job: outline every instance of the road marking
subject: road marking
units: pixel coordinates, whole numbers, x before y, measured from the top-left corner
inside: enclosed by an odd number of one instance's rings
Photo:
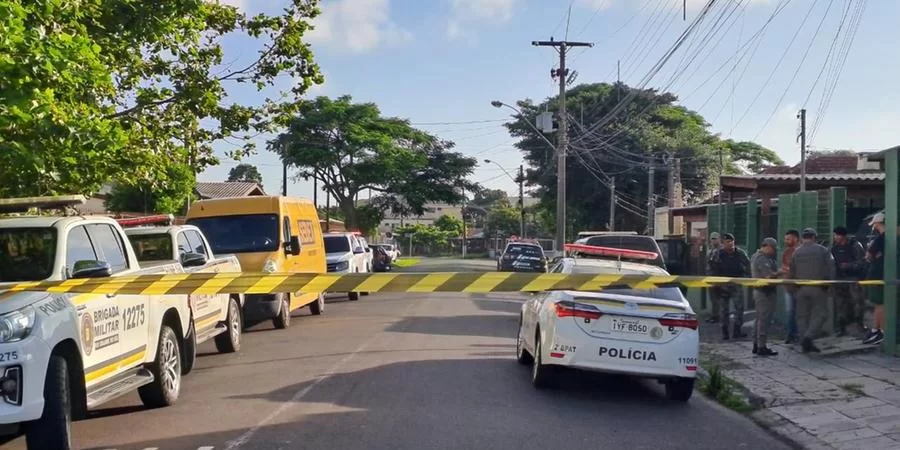
[[[333,365],[320,377],[304,388],[296,392],[292,398],[260,421],[252,428],[237,438],[226,443],[225,450],[234,450],[239,448],[249,442],[258,431],[281,414],[293,407],[315,387],[332,376],[354,357],[359,353],[363,351],[374,341],[380,336],[380,333],[376,333],[355,350],[338,361]]]

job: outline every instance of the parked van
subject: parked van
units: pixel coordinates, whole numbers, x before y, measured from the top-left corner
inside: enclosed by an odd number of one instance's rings
[[[326,273],[326,256],[318,215],[313,203],[305,199],[277,196],[250,196],[198,201],[192,205],[186,217],[186,223],[199,227],[208,240],[214,254],[234,254],[238,259],[243,270],[250,272]],[[325,311],[324,293],[315,293],[287,293],[246,295],[243,310],[245,322],[252,324],[271,319],[276,328],[283,329],[289,327],[291,311],[308,306],[313,315],[320,315]]]

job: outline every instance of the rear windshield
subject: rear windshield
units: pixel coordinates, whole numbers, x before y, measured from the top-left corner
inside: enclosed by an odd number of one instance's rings
[[[174,259],[172,240],[169,234],[148,234],[144,235],[130,235],[128,237],[135,251],[137,258],[140,262],[170,260]]]
[[[623,295],[667,300],[681,302],[685,300],[680,289],[677,285],[663,285],[648,289],[634,289],[627,286],[610,287],[602,289],[600,292],[619,295]],[[599,268],[587,266],[576,266],[572,268],[572,273],[577,274],[591,274],[598,275],[604,273]]]
[[[55,260],[56,251],[57,233],[54,228],[0,228],[0,282],[15,282],[44,280],[51,276]]]
[[[505,254],[513,256],[522,255],[540,257],[544,256],[543,250],[541,247],[530,245],[509,245],[506,250]]]
[[[350,252],[350,246],[349,241],[346,237],[342,236],[325,236],[324,241],[325,249],[326,253],[343,253]]]
[[[276,214],[256,214],[254,215],[238,215],[196,218],[189,219],[187,223],[199,227],[209,241],[213,254],[265,252],[276,251],[279,247],[279,220]]]

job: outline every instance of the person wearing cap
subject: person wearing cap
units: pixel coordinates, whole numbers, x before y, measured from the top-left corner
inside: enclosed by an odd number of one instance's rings
[[[845,334],[849,325],[857,325],[860,329],[864,329],[863,314],[864,302],[860,285],[856,283],[866,274],[865,250],[859,242],[848,236],[847,227],[839,226],[833,229],[833,243],[830,250],[835,260],[837,280],[853,281],[853,284],[839,284],[834,286],[835,309],[837,317],[838,335]]]
[[[814,344],[814,339],[818,337],[827,319],[828,313],[827,296],[828,286],[792,286],[795,293],[797,305],[797,318],[801,347],[804,353],[820,351]],[[803,242],[794,253],[789,267],[790,279],[817,280],[833,280],[835,276],[835,269],[834,258],[829,250],[816,242],[817,232],[811,228],[807,228],[802,231],[801,235]]]
[[[877,234],[871,242],[866,253],[866,259],[869,263],[866,279],[871,280],[883,280],[884,276],[885,226],[885,218],[884,213],[880,212],[874,215],[869,224]],[[868,290],[868,300],[874,304],[874,325],[866,334],[863,339],[863,343],[876,345],[881,343],[884,338],[883,324],[884,320],[884,286],[870,286]]]
[[[707,260],[707,274],[712,274],[712,267],[711,265],[714,253],[721,247],[720,239],[720,235],[717,231],[710,234],[710,245]],[[712,309],[712,313],[711,317],[707,319],[706,323],[715,323],[719,321],[719,306],[720,300],[714,290],[709,290]]]
[[[752,289],[755,303],[756,317],[756,323],[754,329],[754,340],[752,353],[761,356],[776,356],[777,352],[768,348],[766,343],[768,325],[772,318],[776,303],[776,296],[777,290],[775,284]],[[752,257],[750,263],[753,278],[777,278],[783,274],[775,258],[778,243],[776,239],[768,237],[763,240],[760,248]]]
[[[746,253],[742,250],[735,247],[735,239],[732,233],[726,233],[723,237],[722,247],[714,253],[711,263],[711,275],[723,277],[747,277],[750,273],[750,262]],[[742,332],[744,306],[738,285],[717,285],[710,290],[720,299],[720,319],[723,335],[723,340],[729,339],[729,329],[730,301],[734,301],[734,328],[731,337],[738,338],[747,336]]]
[[[785,247],[782,256],[782,267],[783,277],[787,277],[789,273],[789,266],[794,252],[799,245],[800,241],[800,232],[795,229],[788,229],[784,236],[784,241]],[[787,337],[784,344],[790,344],[797,341],[798,331],[796,316],[796,298],[790,290],[786,290],[787,310]]]

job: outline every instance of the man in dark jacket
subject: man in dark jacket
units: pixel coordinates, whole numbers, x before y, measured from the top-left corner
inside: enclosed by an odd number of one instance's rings
[[[847,227],[839,226],[834,229],[833,244],[830,249],[835,261],[837,280],[857,281],[866,275],[865,250],[859,242],[849,237]],[[863,329],[863,311],[864,305],[861,287],[857,284],[834,285],[835,309],[837,317],[838,335],[843,335],[849,325],[858,325],[859,329]]]
[[[710,262],[711,276],[743,278],[750,275],[750,263],[749,258],[743,250],[735,247],[734,236],[730,233],[725,233],[722,238],[722,247],[713,254]],[[721,285],[711,289],[720,300],[720,319],[724,340],[729,339],[730,301],[734,301],[734,327],[732,337],[737,338],[746,337],[741,328],[743,324],[744,302],[741,296],[740,287],[736,285]]]
[[[818,336],[828,317],[827,296],[828,287],[814,286],[792,286],[796,292],[797,310],[797,319],[801,341],[801,348],[804,353],[820,351],[812,342]],[[835,276],[834,258],[829,250],[816,242],[817,232],[811,228],[805,228],[801,235],[804,243],[794,252],[790,265],[789,278],[805,280],[833,280]]]

